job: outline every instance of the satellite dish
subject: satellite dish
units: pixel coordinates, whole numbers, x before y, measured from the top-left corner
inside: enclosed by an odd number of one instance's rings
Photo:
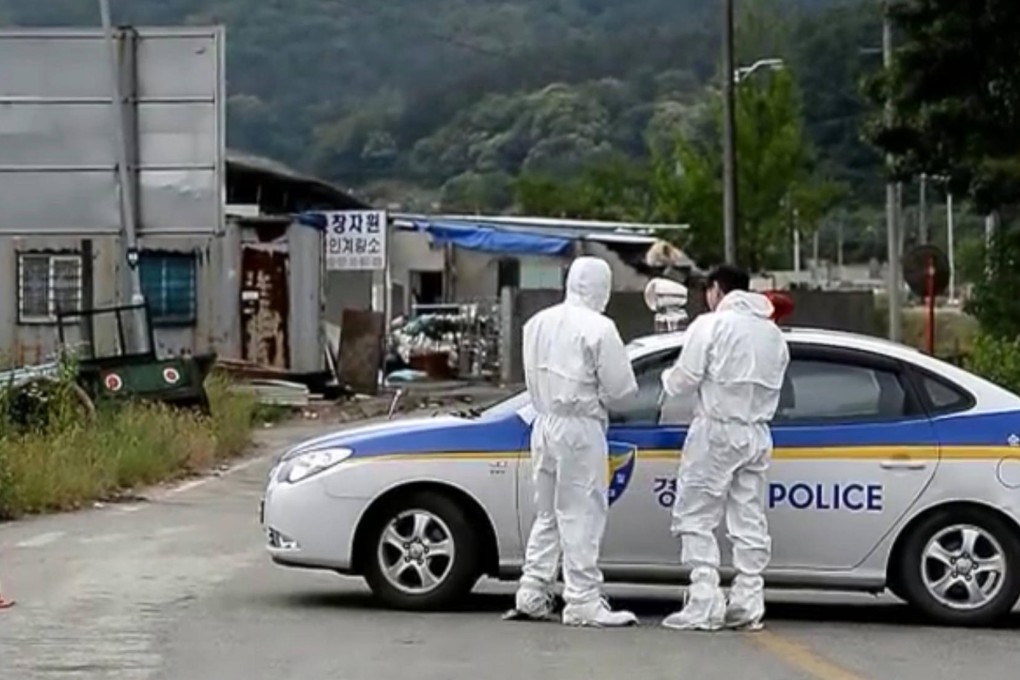
[[[902,263],[904,279],[913,293],[922,298],[931,294],[937,297],[947,290],[949,283],[949,262],[944,252],[935,245],[921,245],[910,250],[903,256]],[[932,276],[932,288],[929,292],[929,267],[933,267]]]

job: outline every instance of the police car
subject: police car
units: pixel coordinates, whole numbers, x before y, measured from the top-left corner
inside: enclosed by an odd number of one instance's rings
[[[970,373],[906,347],[866,336],[795,328],[786,331],[792,358],[773,430],[775,446],[767,502],[774,549],[766,579],[769,587],[879,592],[889,589],[938,623],[987,626],[1005,616],[1020,598],[1020,398]],[[278,564],[363,576],[381,602],[398,608],[439,609],[453,605],[484,576],[510,580],[519,576],[528,532],[535,514],[528,447],[530,411],[527,394],[522,392],[483,411],[389,422],[346,430],[305,443],[283,454],[271,473],[262,507],[270,557]],[[627,347],[641,390],[611,413],[608,469],[610,510],[601,561],[607,581],[670,584],[683,582],[677,541],[669,534],[670,512],[676,493],[675,476],[691,406],[662,399],[659,375],[677,358],[685,336],[674,332],[637,340]],[[721,529],[723,554],[730,552]]]

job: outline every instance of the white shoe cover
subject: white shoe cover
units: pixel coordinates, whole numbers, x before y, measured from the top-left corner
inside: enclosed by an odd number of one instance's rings
[[[517,591],[515,599],[515,608],[503,616],[505,620],[547,620],[551,618],[554,610],[555,602],[552,594],[534,588],[522,587]]]
[[[566,605],[563,614],[563,623],[570,626],[593,627],[601,628],[634,626],[639,623],[636,615],[628,611],[615,611],[611,610],[606,600],[601,599],[594,602],[580,605]]]
[[[762,578],[746,578],[738,577],[731,589],[726,611],[725,624],[727,628],[746,630],[760,630],[763,626],[762,622],[765,613],[764,586]]]
[[[726,599],[719,585],[718,574],[711,570],[696,569],[691,578],[691,585],[686,593],[684,608],[666,618],[662,623],[664,627],[676,630],[716,631],[724,628],[726,615]]]

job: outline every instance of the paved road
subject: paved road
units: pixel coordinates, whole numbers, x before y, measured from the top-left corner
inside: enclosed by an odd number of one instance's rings
[[[754,677],[759,680],[931,680],[967,678],[1014,680],[1020,667],[1019,618],[1002,631],[973,631],[917,627],[906,609],[885,599],[848,597],[817,599],[784,595],[771,598],[769,628],[761,634],[677,634],[654,626],[671,608],[671,590],[634,588],[611,591],[618,604],[635,609],[649,626],[623,631],[572,630],[553,624],[503,623],[498,615],[512,603],[506,585],[484,584],[465,613],[434,615],[410,615],[376,609],[359,581],[276,568],[264,557],[255,509],[267,466],[265,456],[288,439],[315,434],[313,427],[263,432],[268,447],[230,473],[154,494],[150,502],[102,508],[0,526],[0,578],[19,606],[0,614],[0,678],[7,680],[95,679],[100,680],[388,680],[409,676],[419,680],[475,680],[488,671],[494,678],[553,677],[557,680]]]

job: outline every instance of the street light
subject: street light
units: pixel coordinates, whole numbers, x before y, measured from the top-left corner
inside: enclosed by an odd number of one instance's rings
[[[724,247],[725,261],[729,264],[737,264],[737,234],[736,225],[738,217],[737,186],[737,165],[735,135],[735,88],[740,82],[760,69],[782,70],[785,66],[784,60],[777,58],[761,59],[749,66],[734,69],[733,50],[733,0],[725,0],[724,53],[724,87],[723,91],[724,119]]]
[[[774,71],[782,71],[785,67],[785,60],[778,58],[770,58],[757,60],[751,66],[741,67],[734,72],[734,83],[738,85],[757,71],[761,69],[768,69]],[[798,274],[801,270],[801,251],[799,225],[797,220],[798,210],[793,209],[793,253],[794,269]],[[813,264],[813,269],[817,267],[817,255]],[[789,195],[784,201],[789,201]],[[817,232],[815,244],[817,245]]]
[[[750,66],[741,67],[735,70],[733,75],[735,84],[739,84],[743,80],[762,68],[767,68],[776,71],[782,70],[786,67],[784,60],[779,58],[760,59]]]
[[[137,236],[137,197],[135,193],[135,170],[129,166],[128,142],[125,129],[124,94],[121,89],[119,60],[115,40],[109,0],[99,0],[98,4],[111,77],[111,100],[114,123],[117,182],[119,190],[122,248],[128,265],[127,280],[132,305],[143,305],[145,300],[137,264],[138,241]],[[145,317],[135,308],[132,313],[134,323],[135,343],[143,342],[146,336]]]
[[[888,334],[890,341],[899,342],[902,336],[902,269],[900,244],[902,235],[901,214],[901,185],[891,179],[886,180],[886,199],[885,203],[887,242],[887,287],[889,299],[888,306]],[[879,0],[883,20],[882,25],[882,47],[864,47],[858,50],[861,56],[882,55],[882,69],[887,72],[893,67],[893,27],[889,11],[891,0]],[[892,99],[887,96],[884,106],[884,122],[887,127],[892,124],[895,111]],[[889,152],[884,157],[887,173],[892,169],[894,158]]]
[[[901,228],[900,219],[900,185],[889,180],[886,185],[887,256],[888,260],[888,289],[889,339],[894,342],[899,342],[902,337],[902,283],[903,279],[900,249]],[[883,69],[888,73],[893,65],[893,29],[890,14],[890,0],[882,0],[883,28],[882,53],[883,57]],[[884,122],[887,127],[891,126],[895,111],[892,99],[887,96],[884,108]],[[894,156],[887,152],[885,159],[887,169],[893,168]]]
[[[722,42],[723,60],[722,68],[723,84],[723,136],[724,156],[723,160],[724,256],[727,264],[735,265],[737,261],[737,235],[736,231],[737,209],[736,156],[735,146],[734,55],[734,0],[723,0],[723,38]]]

